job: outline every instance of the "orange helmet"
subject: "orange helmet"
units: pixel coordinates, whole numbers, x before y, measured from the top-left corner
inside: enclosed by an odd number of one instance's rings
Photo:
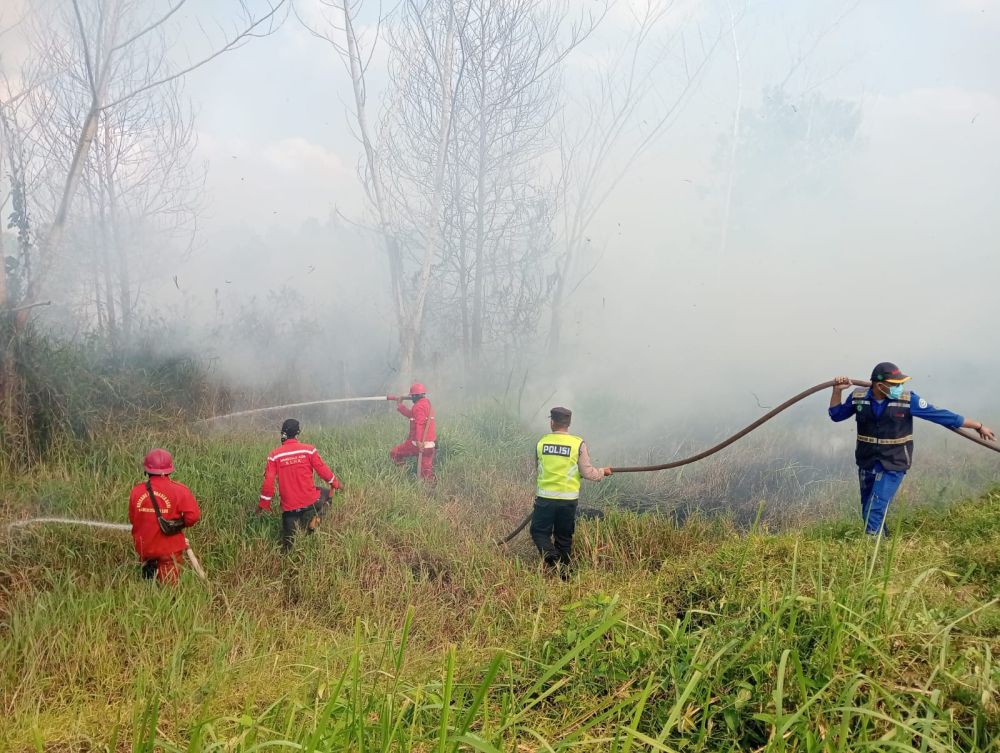
[[[426,394],[426,387],[421,383],[413,383],[410,387],[410,395],[419,395]]]

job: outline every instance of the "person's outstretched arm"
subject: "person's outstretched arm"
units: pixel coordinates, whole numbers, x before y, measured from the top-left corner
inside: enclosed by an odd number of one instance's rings
[[[982,439],[989,441],[996,441],[996,437],[993,431],[978,420],[964,417],[944,408],[940,408],[930,404],[915,393],[911,393],[910,399],[911,403],[911,414],[924,420],[951,428],[970,428],[976,430]]]
[[[962,424],[962,428],[971,428],[976,430],[982,439],[989,441],[996,441],[996,436],[993,430],[988,427],[985,427],[983,423],[974,419],[965,418]]]

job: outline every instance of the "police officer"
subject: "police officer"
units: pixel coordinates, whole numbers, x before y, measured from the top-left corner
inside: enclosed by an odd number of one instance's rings
[[[965,418],[950,411],[933,406],[913,392],[904,391],[903,384],[912,379],[891,362],[882,362],[875,366],[871,374],[872,388],[854,390],[847,400],[842,402],[842,393],[851,386],[849,377],[835,377],[828,415],[837,423],[854,415],[857,423],[857,440],[855,457],[858,467],[862,515],[868,535],[889,534],[885,521],[888,508],[912,462],[913,444],[912,428],[914,416],[951,428],[973,428],[985,440],[996,441],[995,433],[979,421]]]
[[[537,471],[537,493],[530,526],[530,534],[547,567],[559,565],[565,567],[570,564],[576,512],[582,478],[596,482],[612,474],[611,467],[596,468],[591,464],[587,447],[582,438],[568,433],[573,413],[566,407],[553,407],[550,412],[550,432],[539,440],[536,447]]]

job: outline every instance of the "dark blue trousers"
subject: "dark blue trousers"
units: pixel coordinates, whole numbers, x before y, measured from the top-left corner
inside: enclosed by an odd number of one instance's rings
[[[862,518],[865,523],[865,529],[868,534],[875,535],[882,532],[889,506],[898,490],[905,476],[905,471],[866,470],[859,468],[859,478]]]
[[[530,535],[543,558],[545,564],[550,567],[559,564],[568,566],[571,562],[572,542],[575,529],[575,521],[577,506],[577,500],[559,500],[536,497],[530,527]]]

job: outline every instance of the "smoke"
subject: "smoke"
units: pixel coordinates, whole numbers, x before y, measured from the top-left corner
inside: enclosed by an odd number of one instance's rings
[[[418,374],[398,374],[399,336],[385,245],[360,178],[365,176],[348,75],[332,49],[291,21],[276,34],[198,71],[185,81],[197,117],[198,155],[209,168],[194,248],[172,250],[140,271],[144,320],[162,328],[164,351],[193,353],[231,383],[302,400],[401,389],[415,375],[427,381],[438,405],[480,399],[501,401],[539,430],[552,403],[572,406],[582,432],[610,439],[605,445],[636,453],[645,442],[669,447],[686,436],[709,439],[748,422],[795,391],[840,374],[864,378],[876,361],[892,359],[915,376],[914,389],[934,402],[985,419],[1000,412],[990,385],[1000,363],[994,331],[1000,308],[993,287],[998,274],[996,176],[1000,174],[1000,53],[994,41],[998,10],[990,3],[930,3],[914,9],[832,2],[736,6],[683,3],[646,60],[657,77],[612,152],[608,169],[631,164],[589,223],[564,304],[562,342],[556,351],[547,345],[548,311],[544,309],[533,336],[519,334],[475,363],[454,344],[438,340],[418,354]],[[620,4],[592,39],[568,56],[560,85],[573,94],[560,104],[564,124],[582,116],[582,99],[598,90],[590,75],[614,58],[610,46],[636,22],[638,3]],[[699,48],[709,60],[665,129],[633,163],[627,162],[673,95],[688,79]],[[787,419],[815,428],[825,452],[844,453],[846,434],[825,424],[823,399]],[[373,130],[384,127],[387,53],[376,48],[368,92]],[[83,330],[77,305],[50,312],[69,332]],[[376,18],[365,16],[366,41],[378,44]],[[562,252],[556,213],[552,258]],[[609,108],[623,92],[605,91]],[[544,164],[559,162],[555,149]]]

